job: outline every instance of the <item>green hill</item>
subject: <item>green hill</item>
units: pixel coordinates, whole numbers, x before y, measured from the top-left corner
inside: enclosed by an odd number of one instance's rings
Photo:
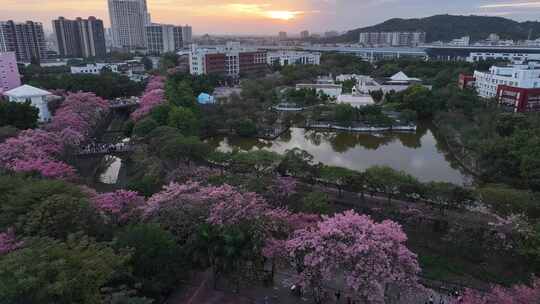
[[[532,21],[520,22],[500,17],[476,16],[437,15],[424,18],[406,19],[394,18],[373,26],[355,29],[327,42],[354,42],[358,41],[360,32],[379,32],[402,31],[422,31],[426,32],[426,42],[440,41],[447,41],[464,36],[470,36],[472,41],[485,40],[490,33],[495,33],[500,35],[501,39],[511,39],[516,40],[527,39],[531,30],[531,39],[540,38],[540,22]]]

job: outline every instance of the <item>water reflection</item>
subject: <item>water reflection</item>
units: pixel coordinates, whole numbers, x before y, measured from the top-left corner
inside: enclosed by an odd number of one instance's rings
[[[472,182],[472,178],[457,167],[446,154],[444,145],[438,142],[429,124],[421,124],[415,133],[400,132],[376,134],[337,132],[323,132],[309,131],[298,128],[292,128],[288,133],[273,141],[258,140],[229,137],[213,138],[208,142],[220,151],[231,151],[235,148],[246,151],[260,149],[264,149],[283,154],[286,150],[297,147],[305,150],[314,156],[315,161],[334,166],[340,166],[356,170],[362,170],[375,165],[384,165],[407,172],[422,181],[441,181],[462,184],[468,184]]]
[[[108,155],[104,157],[105,169],[103,173],[99,176],[99,180],[101,183],[108,184],[116,184],[118,180],[119,175],[122,164],[122,159],[118,157],[109,155]]]

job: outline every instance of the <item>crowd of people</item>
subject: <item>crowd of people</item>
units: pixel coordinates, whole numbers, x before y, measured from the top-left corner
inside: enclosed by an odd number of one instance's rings
[[[111,107],[116,107],[129,106],[137,104],[139,104],[139,98],[137,97],[132,97],[128,99],[124,98],[118,98],[109,101]]]
[[[92,143],[82,148],[79,152],[79,154],[106,154],[120,152],[128,152],[133,150],[133,146],[128,143],[122,142],[120,143]]]

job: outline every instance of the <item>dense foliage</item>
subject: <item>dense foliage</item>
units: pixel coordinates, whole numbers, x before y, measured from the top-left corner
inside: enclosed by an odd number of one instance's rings
[[[63,90],[71,92],[92,92],[103,98],[111,99],[128,96],[138,96],[143,89],[141,84],[130,80],[127,76],[120,75],[113,73],[103,73],[99,75],[74,74],[64,73],[59,74],[37,73],[28,73],[25,82],[33,86],[39,87],[47,89]]]
[[[31,105],[30,103],[6,102],[0,102],[0,127],[7,126],[12,126],[23,130],[37,127],[37,122],[38,118],[39,110]]]
[[[535,38],[538,34],[540,30],[540,24],[537,22],[519,22],[501,17],[481,16],[436,15],[424,18],[406,19],[394,18],[376,25],[348,31],[345,35],[338,37],[332,40],[343,42],[358,42],[359,32],[388,32],[411,31],[422,31],[426,32],[426,38],[427,42],[440,41],[448,41],[465,36],[470,36],[473,41],[485,39],[492,33],[496,33],[500,35],[502,39],[527,39],[530,30],[537,35],[530,38]]]

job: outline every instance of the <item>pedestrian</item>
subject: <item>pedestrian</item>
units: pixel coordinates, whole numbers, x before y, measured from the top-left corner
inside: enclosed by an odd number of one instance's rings
[[[335,294],[337,302],[339,302],[341,295],[340,291],[338,290]]]
[[[434,301],[433,295],[432,294],[429,298],[429,304],[435,304]]]

